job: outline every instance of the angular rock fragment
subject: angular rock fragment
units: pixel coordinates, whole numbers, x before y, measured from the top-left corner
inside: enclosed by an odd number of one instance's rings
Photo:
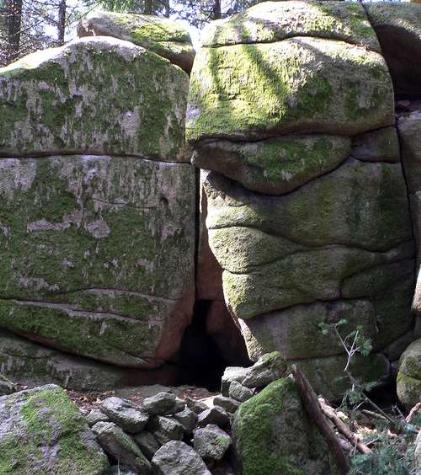
[[[101,409],[113,422],[117,424],[125,431],[131,433],[136,433],[141,431],[145,427],[149,420],[149,415],[138,407],[134,405],[131,401],[122,399],[117,397],[109,397],[104,400],[101,405]]]
[[[164,445],[157,451],[152,460],[152,464],[156,471],[161,475],[212,475],[197,452],[194,451],[192,447],[181,441],[170,441]]]
[[[220,407],[226,411],[227,412],[232,414],[233,413],[239,408],[240,404],[239,402],[229,397],[221,396],[223,395],[217,395],[213,400],[213,404]]]
[[[177,405],[176,398],[175,394],[167,392],[161,392],[155,395],[144,399],[142,403],[142,407],[148,414],[153,415],[162,415],[171,414],[175,412],[178,406]]]
[[[181,411],[174,414],[173,418],[182,425],[185,433],[190,434],[196,426],[198,418],[197,414],[192,410],[187,407]]]
[[[209,424],[217,425],[221,427],[225,427],[229,426],[230,422],[229,416],[225,410],[222,407],[214,406],[202,412],[198,416],[198,424],[197,422],[198,427],[203,427]]]
[[[132,438],[124,432],[122,429],[112,422],[98,422],[92,429],[94,433],[95,433],[100,444],[109,455],[137,473],[148,475],[152,473],[150,464]]]
[[[248,388],[261,388],[276,380],[281,379],[285,374],[287,370],[287,364],[285,360],[279,352],[273,352],[261,356],[252,367],[250,367],[245,379],[242,381],[242,385]]]
[[[162,446],[171,440],[182,440],[184,433],[184,428],[182,424],[175,420],[169,417],[159,416],[154,416],[148,425],[148,429],[158,441]]]
[[[399,370],[397,377],[397,394],[401,403],[409,410],[419,402],[421,402],[421,339],[418,339],[410,344],[406,350],[403,353],[400,359]]]
[[[193,444],[194,448],[203,459],[217,461],[221,460],[224,456],[231,444],[231,437],[225,432],[217,426],[212,424],[210,424],[202,428],[196,429],[194,432]]]
[[[86,415],[86,419],[89,426],[91,427],[94,425],[98,422],[106,422],[110,421],[110,418],[100,410],[98,409],[93,409]]]
[[[143,454],[150,460],[151,460],[153,456],[160,447],[162,445],[158,441],[153,434],[147,431],[143,431],[133,436],[136,442],[140,448]]]
[[[236,381],[232,381],[229,388],[229,397],[235,400],[240,402],[244,402],[254,396],[254,391]]]

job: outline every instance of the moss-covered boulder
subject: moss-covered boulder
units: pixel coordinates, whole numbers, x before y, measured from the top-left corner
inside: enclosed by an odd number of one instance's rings
[[[242,44],[213,48],[202,48],[197,55],[192,72],[187,119],[187,137],[193,142],[207,138],[257,139],[290,133],[324,133],[344,135],[352,135],[394,124],[394,106],[392,82],[384,59],[380,54],[340,41],[300,37],[269,44]]]
[[[12,380],[24,386],[32,387],[48,383],[53,383],[69,389],[80,391],[107,391],[122,387],[135,386],[160,383],[161,384],[174,385],[178,377],[177,369],[172,365],[165,365],[161,368],[151,369],[122,368],[111,364],[106,364],[83,357],[69,354],[18,336],[4,330],[0,330],[0,371]]]
[[[326,444],[314,425],[309,420],[307,416],[294,381],[288,378],[284,378],[273,382],[258,394],[242,404],[235,414],[233,426],[233,437],[236,455],[243,475],[299,475],[303,474],[324,475],[335,473],[334,467],[330,465],[328,451]]]
[[[132,42],[135,44],[150,50],[167,59],[184,70],[189,73],[192,67],[195,54],[188,31],[182,24],[173,20],[167,18],[157,17],[149,15],[94,11],[80,22],[77,29],[79,37],[92,36],[109,36]]]
[[[351,139],[344,137],[317,135],[290,136],[255,142],[241,142],[237,143],[225,140],[200,142],[195,148],[192,157],[192,162],[195,166],[205,169],[216,171],[240,183],[248,189],[262,193],[275,194],[281,194],[289,192],[318,177],[331,171],[342,163],[347,157],[351,150]]]
[[[291,1],[279,3],[272,1],[260,3],[243,12],[223,20],[211,22],[204,31],[202,35],[202,45],[207,46],[218,46],[235,44],[260,43],[266,43],[278,41],[297,36],[307,36],[342,41],[362,46],[380,53],[380,47],[375,33],[369,22],[363,6],[352,2],[334,1]]]
[[[392,76],[396,93],[410,95],[421,94],[421,5],[416,3],[396,2],[390,2],[386,4],[382,2],[366,3],[364,5],[371,23],[379,39],[383,55],[386,60]]]
[[[409,409],[419,402],[421,402],[421,339],[418,339],[410,344],[401,356],[398,375],[397,376],[397,392],[400,402]]]
[[[63,389],[52,384],[38,388],[19,392],[12,395],[0,397],[0,473],[20,475],[28,474],[41,475],[49,474],[72,475],[102,475],[108,466],[107,457],[97,443],[93,434],[88,427],[87,422],[73,402],[69,398]]]
[[[109,37],[81,38],[62,47],[45,50],[27,56],[5,68],[0,69],[0,154],[12,156],[17,153],[24,156],[33,153],[51,154],[58,153],[81,153],[134,155],[167,161],[184,161],[184,121],[188,83],[188,74],[157,55],[131,43]]]
[[[71,353],[122,366],[153,367],[160,365],[177,351],[182,334],[191,317],[194,284],[195,210],[195,176],[190,164],[168,164],[134,158],[78,155],[24,159],[3,159],[0,163],[0,194],[2,202],[0,244],[0,326],[21,335]]]

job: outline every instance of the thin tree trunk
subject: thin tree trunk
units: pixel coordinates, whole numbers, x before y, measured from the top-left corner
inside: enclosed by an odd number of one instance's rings
[[[147,14],[152,15],[153,13],[153,0],[145,0],[145,8],[144,13]]]
[[[213,9],[213,15],[212,13],[213,18],[212,18],[213,20],[220,19],[222,16],[221,4],[221,0],[214,0]]]
[[[20,43],[21,30],[22,20],[22,0],[6,0],[6,18],[7,40],[7,45],[8,49],[7,54],[7,62],[9,63],[14,61],[19,57]]]
[[[59,6],[58,17],[58,41],[59,45],[63,45],[64,43],[66,24],[66,11],[67,9],[66,0],[60,0]]]
[[[164,16],[168,18],[170,15],[170,0],[165,0],[165,11]]]

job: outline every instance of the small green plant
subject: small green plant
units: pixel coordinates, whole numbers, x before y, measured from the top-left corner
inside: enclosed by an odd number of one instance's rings
[[[321,323],[319,327],[323,335],[331,335],[339,340],[347,357],[344,372],[350,383],[349,389],[345,392],[339,409],[346,413],[352,424],[356,423],[363,407],[371,406],[373,410],[372,414],[375,418],[374,427],[364,439],[364,443],[372,448],[372,453],[358,453],[354,447],[350,453],[350,470],[349,475],[416,475],[414,455],[414,440],[419,428],[416,423],[408,424],[399,409],[395,408],[397,416],[386,413],[367,394],[376,386],[376,382],[363,383],[353,374],[352,369],[354,359],[357,355],[368,357],[372,350],[372,341],[365,334],[362,326],[358,326],[344,335],[344,330],[349,329],[348,320],[342,319],[335,323]]]

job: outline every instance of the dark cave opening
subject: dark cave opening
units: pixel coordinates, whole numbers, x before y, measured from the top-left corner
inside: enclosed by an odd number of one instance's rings
[[[227,366],[245,366],[250,364],[243,339],[239,330],[235,325],[222,303],[225,312],[220,319],[221,324],[220,333],[210,331],[210,322],[214,301],[206,300],[198,300],[195,305],[192,322],[186,330],[182,339],[179,357],[179,384],[203,387],[211,391],[219,391],[222,374]]]

